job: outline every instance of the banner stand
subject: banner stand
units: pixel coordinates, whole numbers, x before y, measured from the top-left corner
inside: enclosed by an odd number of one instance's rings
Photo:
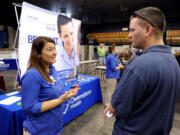
[[[17,24],[18,25],[17,28],[14,41],[12,51],[12,58],[16,59],[17,69],[17,73],[15,82],[14,87],[14,91],[16,89],[17,85],[18,76],[20,79],[20,71],[19,64],[16,51],[15,52],[15,48],[18,36],[19,32],[20,23],[18,15],[17,8],[18,7],[22,8],[22,4],[17,3],[13,3],[13,4],[15,11],[16,18]]]

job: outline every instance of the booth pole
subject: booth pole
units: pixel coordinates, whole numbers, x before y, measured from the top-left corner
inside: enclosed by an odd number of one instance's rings
[[[19,19],[18,15],[17,8],[18,7],[22,8],[22,4],[17,3],[13,3],[13,4],[15,11],[16,18],[17,24],[18,25],[17,28],[14,41],[12,51],[12,57],[16,59],[17,68],[17,72],[16,79],[14,86],[14,89],[16,89],[18,77],[20,78],[20,71],[19,64],[16,51],[15,48],[17,40],[19,33],[20,22]]]

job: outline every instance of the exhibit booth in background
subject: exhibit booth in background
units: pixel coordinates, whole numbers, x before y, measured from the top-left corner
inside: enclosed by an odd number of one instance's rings
[[[62,41],[59,37],[57,29],[57,18],[58,14],[35,6],[27,3],[23,1],[22,8],[19,28],[20,33],[19,34],[18,60],[18,69],[21,73],[20,78],[26,72],[31,50],[32,43],[34,38],[38,36],[47,36],[53,38],[56,44],[57,51],[58,55],[61,55],[62,48],[63,46]],[[93,76],[79,75],[75,74],[77,78],[70,79],[65,81],[64,88],[65,92],[69,90],[71,86],[78,83],[81,89],[76,96],[73,97],[63,103],[64,112],[63,122],[64,126],[66,124],[84,112],[93,105],[97,102],[102,102],[102,97],[100,83],[100,78]],[[0,133],[4,135],[23,135],[23,122],[26,118],[23,112],[21,104],[21,92],[17,91],[0,95]],[[77,50],[78,37],[81,21],[72,18],[73,25],[74,45],[75,52],[82,52],[79,50]],[[62,78],[64,70],[59,70],[58,73],[60,78],[61,76]],[[63,63],[57,59],[57,64],[56,62],[55,68]],[[74,73],[74,69],[68,69],[68,67],[65,71],[69,70]],[[17,59],[14,60],[17,61]]]

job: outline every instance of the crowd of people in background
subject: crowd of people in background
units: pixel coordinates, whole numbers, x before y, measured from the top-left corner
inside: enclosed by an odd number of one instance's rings
[[[126,47],[119,50],[117,47],[117,54],[115,54],[115,56],[118,61],[118,63],[122,63],[120,64],[124,65],[128,64],[130,60],[132,60],[136,57],[141,55],[143,52],[143,50],[142,49],[138,49],[133,47],[131,45],[128,47]],[[106,52],[105,45],[104,43],[100,43],[99,46],[100,47],[94,47],[94,59],[95,59],[99,60],[102,65],[103,62],[103,65],[106,65],[106,59],[108,55],[108,52],[109,48]],[[174,53],[174,55],[180,66],[180,51],[177,51],[177,49]],[[103,58],[101,58],[102,55],[101,54],[103,51]],[[122,70],[123,71],[122,69],[120,74],[122,74]],[[98,49],[99,51],[101,53],[98,53]],[[117,46],[114,44],[113,44],[113,45]],[[102,50],[100,49],[103,48]],[[110,44],[109,46],[111,46]]]
[[[139,49],[135,48],[130,45],[129,47],[122,48],[122,50],[119,50],[117,45],[115,44],[111,44],[117,46],[117,54],[115,54],[116,59],[123,64],[125,63],[123,62],[127,63],[128,62],[124,60],[128,60],[128,61],[137,56],[141,55],[143,51]],[[100,61],[100,64],[105,65],[106,63],[106,59],[108,55],[109,47],[106,51],[105,46],[105,44],[104,43],[100,43],[98,47],[94,47],[94,55],[93,59],[96,59]],[[125,57],[122,55],[128,55],[126,56]],[[121,57],[119,56],[123,56],[124,57]],[[110,44],[109,46],[111,46]]]
[[[120,79],[127,64],[136,57],[140,55],[141,55],[142,51],[131,46],[120,49],[118,49],[118,46],[114,44],[108,46],[107,52],[105,49],[105,45],[104,43],[100,43],[99,46],[94,48],[94,59],[95,59],[99,60],[99,64],[105,66],[106,66],[106,89],[107,89],[103,98],[103,102],[104,106],[107,106],[110,101],[112,93],[113,93],[116,86]]]

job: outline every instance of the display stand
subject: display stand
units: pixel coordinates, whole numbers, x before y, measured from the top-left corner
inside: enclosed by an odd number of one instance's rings
[[[20,22],[19,19],[18,15],[17,8],[22,8],[22,4],[17,3],[13,3],[13,4],[15,11],[16,18],[17,24],[17,30],[16,31],[14,43],[13,42],[12,55],[11,54],[12,58],[16,59],[17,68],[17,72],[16,79],[14,86],[14,89],[16,89],[17,85],[18,75],[20,78],[20,71],[19,64],[16,51],[15,52],[15,48],[17,40],[19,33]]]

